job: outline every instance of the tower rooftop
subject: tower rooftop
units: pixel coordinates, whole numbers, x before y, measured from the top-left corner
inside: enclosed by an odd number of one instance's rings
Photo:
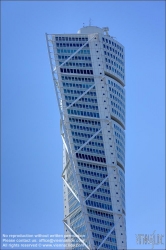
[[[105,28],[100,28],[96,26],[86,26],[84,27],[80,29],[79,29],[77,33],[80,34],[86,34],[99,33],[104,34],[105,31],[107,33],[109,29],[110,28],[104,27]]]

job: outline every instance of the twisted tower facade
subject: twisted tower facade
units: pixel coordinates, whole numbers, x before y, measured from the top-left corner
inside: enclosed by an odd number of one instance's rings
[[[62,177],[64,184],[64,220],[66,244],[66,249],[88,249],[92,250],[107,249],[121,250],[127,248],[126,238],[125,207],[125,62],[124,47],[112,37],[108,33],[108,28],[100,28],[93,26],[82,27],[76,34],[46,34],[49,55],[54,84],[61,117],[60,127],[63,144],[63,168]]]

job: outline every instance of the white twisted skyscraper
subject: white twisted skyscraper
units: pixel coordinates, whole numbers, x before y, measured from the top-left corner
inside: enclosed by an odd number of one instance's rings
[[[61,118],[61,134],[64,146],[63,151],[63,171],[62,176],[64,183],[64,219],[66,242],[66,249],[88,249],[92,250],[103,249],[115,249],[122,250],[127,248],[126,239],[125,206],[125,94],[125,68],[124,47],[112,37],[108,33],[108,28],[99,28],[94,26],[82,27],[76,34],[46,34],[48,49],[53,77]]]

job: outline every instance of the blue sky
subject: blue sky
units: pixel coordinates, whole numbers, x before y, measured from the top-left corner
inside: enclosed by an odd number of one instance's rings
[[[5,1],[1,2],[2,10],[1,16],[2,38],[2,101],[2,182],[2,233],[9,234],[63,234],[63,199],[61,174],[62,170],[62,144],[59,130],[59,115],[46,46],[45,33],[76,33],[84,24],[88,26],[90,17],[93,25],[103,27],[108,26],[110,35],[114,37],[125,46],[126,60],[126,183],[127,235],[128,249],[151,249],[149,245],[136,245],[135,234],[151,234],[155,229],[157,234],[165,234],[164,225],[165,220],[164,215],[165,198],[164,187],[165,183],[164,176],[164,120],[165,112],[164,107],[165,77],[164,73],[165,65],[165,3],[160,1],[116,1],[69,2],[57,1],[44,2]],[[164,249],[164,245],[154,246],[154,249]]]

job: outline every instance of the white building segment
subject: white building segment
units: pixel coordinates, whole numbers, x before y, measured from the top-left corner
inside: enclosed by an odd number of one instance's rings
[[[64,182],[64,223],[65,231],[66,249],[80,250],[85,249],[96,250],[100,249],[104,250],[108,249],[119,250],[127,249],[126,234],[126,225],[125,218],[126,214],[125,203],[125,58],[124,47],[112,37],[108,33],[109,29],[107,27],[101,28],[93,26],[82,27],[76,34],[46,34],[48,50],[55,89],[61,117],[61,134],[63,142],[63,167],[62,178]]]

